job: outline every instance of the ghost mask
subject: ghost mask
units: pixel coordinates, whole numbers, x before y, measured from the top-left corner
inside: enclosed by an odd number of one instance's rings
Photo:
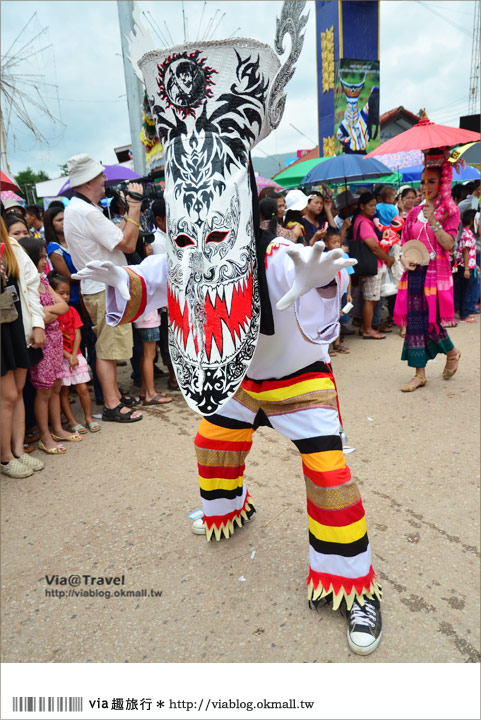
[[[179,385],[189,406],[203,415],[213,415],[235,393],[247,371],[255,350],[260,327],[260,308],[252,198],[258,192],[250,183],[249,165],[251,149],[280,124],[286,99],[284,90],[301,50],[307,16],[301,16],[305,2],[285,2],[277,22],[276,51],[283,54],[283,39],[287,32],[291,37],[291,50],[284,66],[270,46],[248,39],[235,39],[194,43],[144,53],[137,63],[143,74],[149,104],[158,135],[165,149],[165,198],[167,211],[168,263],[169,350]],[[145,47],[145,31],[137,25],[130,39],[131,60]]]

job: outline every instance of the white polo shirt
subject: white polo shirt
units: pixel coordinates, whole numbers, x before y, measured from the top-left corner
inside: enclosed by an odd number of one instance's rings
[[[72,260],[77,270],[83,269],[90,260],[109,261],[118,266],[126,266],[127,262],[123,251],[114,248],[123,240],[123,233],[121,229],[105,217],[100,207],[89,203],[77,197],[73,197],[66,208],[64,215],[64,234]],[[92,280],[81,280],[81,292],[85,295],[97,293],[105,290],[105,285]]]

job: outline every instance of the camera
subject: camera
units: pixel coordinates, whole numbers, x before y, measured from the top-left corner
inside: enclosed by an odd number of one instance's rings
[[[157,185],[153,184],[156,178],[163,176],[163,172],[155,170],[145,176],[132,179],[132,182],[143,184],[143,196],[135,192],[129,191],[129,182],[123,181],[114,186],[106,187],[106,197],[115,198],[120,205],[127,211],[129,209],[120,194],[122,192],[126,198],[128,196],[136,200],[142,200],[142,211],[146,210],[150,205],[150,201],[163,198],[163,190]]]

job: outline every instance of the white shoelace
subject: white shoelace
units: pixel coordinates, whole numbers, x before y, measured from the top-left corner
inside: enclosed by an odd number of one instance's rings
[[[358,625],[364,625],[372,627],[375,627],[376,621],[376,608],[372,605],[365,601],[364,607],[362,607],[356,603],[353,604],[350,616],[350,622],[351,626]]]

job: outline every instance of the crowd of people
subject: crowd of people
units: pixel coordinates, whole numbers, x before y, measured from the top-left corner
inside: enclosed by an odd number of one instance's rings
[[[113,328],[105,322],[105,286],[90,280],[77,280],[74,275],[92,259],[133,266],[152,254],[167,253],[166,210],[163,198],[142,202],[142,185],[133,182],[124,201],[103,209],[100,202],[106,192],[103,167],[89,156],[79,155],[69,160],[69,177],[76,194],[68,203],[53,201],[45,212],[37,205],[24,207],[9,200],[2,209],[2,250],[1,269],[2,297],[11,307],[13,320],[2,320],[2,473],[21,479],[44,467],[42,461],[30,454],[37,440],[39,449],[51,455],[66,453],[66,443],[81,442],[85,435],[102,430],[92,411],[93,403],[102,407],[102,421],[133,423],[143,419],[138,407],[168,404],[173,396],[155,390],[155,378],[167,374],[159,366],[160,358],[167,371],[168,390],[177,391],[178,386],[168,352],[168,312],[166,307],[144,314],[137,307],[129,323]],[[340,191],[334,199],[332,190],[324,185],[306,194],[301,188],[277,193],[267,186],[259,195],[260,225],[274,236],[311,246],[322,240],[327,251],[342,247],[345,254],[358,258],[358,266],[349,269],[349,283],[342,301],[339,336],[329,347],[329,357],[351,353],[345,339],[357,332],[364,339],[383,340],[396,323],[404,340],[402,357],[414,371],[414,377],[400,389],[409,393],[427,384],[425,365],[440,352],[447,355],[443,378],[450,379],[457,371],[461,355],[446,331],[459,322],[476,323],[480,298],[479,181],[451,187],[451,176],[442,162],[426,168],[420,188],[381,186]],[[117,366],[130,360],[132,383],[140,389],[136,395],[118,387]],[[402,253],[403,245],[410,240],[422,241],[429,257],[425,265]],[[82,414],[72,409],[73,394],[77,395]]]
[[[400,334],[405,340],[402,356],[415,371],[415,378],[401,389],[411,391],[424,384],[425,377],[421,368],[435,355],[434,346],[447,353],[448,359],[445,375],[451,377],[456,372],[460,356],[459,349],[450,346],[449,342],[439,344],[439,338],[447,336],[446,328],[458,325],[453,313],[458,313],[460,322],[474,323],[479,312],[480,289],[479,274],[479,180],[451,188],[451,175],[442,188],[442,163],[428,168],[428,197],[424,203],[425,176],[419,190],[411,187],[374,186],[372,191],[361,187],[355,195],[349,190],[341,191],[333,202],[331,190],[326,187],[306,195],[301,189],[290,190],[285,196],[265,188],[260,193],[260,208],[264,226],[274,231],[274,202],[277,202],[276,233],[297,242],[311,245],[320,240],[325,241],[327,251],[340,245],[348,253],[356,253],[360,238],[373,256],[370,274],[364,274],[367,265],[363,262],[352,271],[351,283],[343,301],[353,308],[341,314],[341,340],[357,331],[365,339],[383,340],[397,322]],[[418,266],[419,292],[424,293],[426,281],[433,286],[427,301],[430,306],[429,314],[422,311],[417,319],[417,331],[407,320],[407,308],[401,309],[401,303],[406,304],[407,290],[406,279],[414,280],[414,265],[408,265],[402,256],[402,245],[412,239],[417,239],[424,227],[423,239],[437,267]],[[424,336],[429,326],[442,327],[433,346],[426,340],[429,349],[420,354],[413,351],[424,346]],[[349,348],[339,341],[331,345],[330,356],[349,353]],[[382,238],[391,236],[391,247],[383,246]],[[415,224],[423,202],[424,216]],[[438,305],[441,317],[438,326],[435,317]],[[400,287],[399,310],[394,312]],[[416,365],[416,353],[424,364]],[[411,287],[412,304],[416,303]]]

